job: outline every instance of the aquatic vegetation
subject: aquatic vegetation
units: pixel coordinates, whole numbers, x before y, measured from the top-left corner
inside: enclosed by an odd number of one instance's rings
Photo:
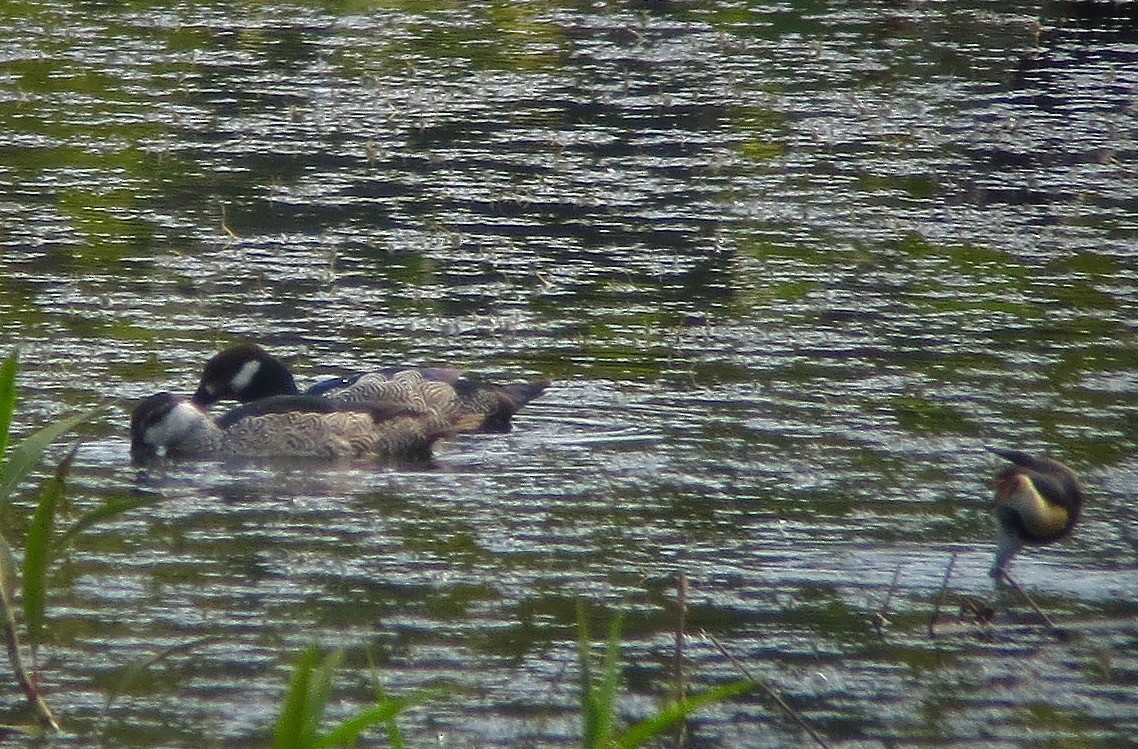
[[[301,655],[294,671],[290,687],[283,700],[274,735],[273,749],[312,749],[341,746],[354,746],[360,735],[368,728],[378,725],[385,725],[390,746],[400,749],[406,745],[396,722],[397,716],[408,708],[445,694],[445,690],[435,689],[419,690],[404,698],[388,697],[381,688],[377,689],[376,703],[345,719],[330,730],[322,732],[320,726],[332,688],[331,679],[343,657],[342,652],[336,651],[322,658],[317,648],[310,648]]]
[[[611,623],[604,651],[598,664],[594,664],[590,649],[589,630],[585,614],[579,610],[578,619],[580,683],[584,749],[630,749],[641,746],[678,724],[697,710],[749,691],[758,686],[752,679],[745,679],[713,687],[691,696],[684,696],[665,704],[653,715],[621,731],[617,725],[620,667],[618,663],[622,618],[618,616]]]
[[[953,432],[965,434],[978,434],[979,428],[954,405],[934,402],[921,396],[911,395],[898,395],[892,399],[893,414],[903,428],[917,433],[940,434]]]
[[[42,693],[37,675],[25,664],[15,606],[17,591],[21,596],[24,638],[33,657],[44,638],[49,567],[68,543],[88,526],[137,506],[147,500],[131,497],[112,497],[99,507],[71,520],[71,525],[61,532],[55,531],[56,521],[63,511],[66,480],[79,445],[70,450],[40,487],[38,502],[24,535],[23,564],[19,565],[8,538],[12,531],[6,524],[12,515],[10,500],[23,480],[39,464],[47,447],[97,412],[99,408],[61,419],[35,432],[8,450],[10,427],[15,413],[18,355],[13,351],[0,366],[0,452],[5,457],[0,469],[0,615],[9,659],[17,682],[41,725],[57,731],[61,728]]]
[[[408,708],[447,695],[446,689],[423,689],[401,698],[390,697],[378,688],[375,704],[361,710],[328,730],[322,730],[321,725],[332,690],[332,677],[344,658],[339,650],[323,657],[317,648],[309,648],[298,659],[289,688],[282,701],[274,735],[273,749],[315,749],[354,745],[364,731],[374,726],[385,725],[389,744],[397,749],[406,745],[395,719]],[[642,746],[675,726],[697,710],[752,690],[759,684],[750,678],[716,686],[691,696],[682,696],[667,703],[651,716],[623,729],[618,728],[617,713],[619,698],[621,616],[613,619],[600,662],[594,665],[588,626],[584,612],[578,611],[580,685],[583,729],[581,746],[585,749],[631,749]]]

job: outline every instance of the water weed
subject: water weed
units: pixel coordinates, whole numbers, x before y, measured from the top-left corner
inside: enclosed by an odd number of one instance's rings
[[[66,480],[79,446],[72,448],[40,487],[38,501],[24,536],[23,564],[17,564],[16,555],[8,539],[12,532],[7,523],[12,516],[11,499],[27,475],[39,465],[47,447],[99,411],[101,407],[59,420],[35,432],[14,445],[10,444],[10,428],[16,412],[18,355],[13,351],[0,365],[0,449],[4,456],[0,468],[0,566],[0,625],[3,629],[7,653],[16,680],[39,724],[48,729],[59,731],[60,725],[45,699],[35,672],[26,665],[23,653],[25,640],[35,662],[36,650],[44,638],[48,575],[51,563],[66,545],[86,527],[143,503],[149,499],[114,497],[98,508],[73,520],[68,528],[57,534],[56,527],[64,502]],[[22,602],[23,642],[16,613],[17,594]]]
[[[273,749],[319,749],[354,745],[362,733],[373,726],[382,725],[386,727],[389,741],[393,749],[402,749],[405,745],[403,737],[396,724],[396,717],[407,708],[445,694],[445,690],[432,689],[420,690],[404,698],[388,697],[381,688],[377,690],[376,704],[359,711],[325,732],[320,728],[331,691],[331,678],[343,659],[342,652],[336,651],[322,658],[317,648],[310,648],[302,654],[294,671],[289,689],[285,696],[274,734]]]
[[[620,670],[619,653],[622,618],[618,616],[612,622],[599,664],[594,664],[591,652],[591,640],[585,614],[579,609],[578,619],[580,683],[583,726],[583,749],[633,749],[666,732],[701,708],[721,702],[749,691],[757,685],[750,679],[736,681],[710,688],[694,695],[681,697],[665,704],[653,715],[622,730],[617,727]]]

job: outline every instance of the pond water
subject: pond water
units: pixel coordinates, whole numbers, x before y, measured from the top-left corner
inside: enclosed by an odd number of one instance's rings
[[[740,666],[770,683],[832,747],[1124,747],[1138,737],[1138,457],[1138,20],[1130,4],[1047,2],[363,2],[299,5],[266,3],[8,3],[0,14],[0,346],[22,351],[17,433],[107,399],[112,405],[87,427],[70,483],[71,504],[83,511],[126,492],[153,501],[82,535],[52,573],[41,679],[75,746],[266,746],[296,656],[310,644],[346,652],[329,713],[340,718],[370,703],[377,681],[397,697],[434,684],[454,689],[400,719],[410,746],[563,747],[579,745],[576,613],[583,604],[599,636],[623,612],[624,720],[647,716],[675,689],[676,575],[688,579],[683,678],[693,691],[740,677]],[[206,359],[226,344],[253,339],[287,360],[302,381],[374,364],[449,363],[498,381],[548,377],[556,382],[503,436],[467,435],[439,444],[433,466],[166,463],[144,469],[129,464],[127,416],[133,401],[159,390],[191,391]],[[1077,637],[1057,639],[1021,598],[992,591],[993,522],[986,509],[999,463],[986,444],[1052,454],[1080,471],[1091,499],[1072,539],[1019,557],[1014,574],[1043,609]],[[794,747],[815,745],[761,690],[699,712],[687,728],[689,747]],[[926,626],[951,557],[945,616],[972,598],[997,605],[995,626],[948,625],[932,638]],[[17,545],[35,497],[29,486],[3,523]],[[0,693],[5,724],[27,721],[14,683]]]

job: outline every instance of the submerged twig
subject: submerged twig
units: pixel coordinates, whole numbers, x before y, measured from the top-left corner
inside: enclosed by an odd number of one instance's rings
[[[154,655],[129,666],[109,690],[103,708],[106,713],[120,695],[126,691],[134,680],[152,666],[156,665],[174,656],[186,653],[202,645],[226,641],[223,637],[215,635],[206,635],[190,641],[170,646],[161,650]]]
[[[953,572],[957,557],[957,553],[953,550],[943,576],[941,585],[934,599],[934,607],[928,623],[928,632],[930,638],[936,638],[935,626],[940,613],[941,605]]]
[[[239,237],[230,227],[228,224],[226,204],[222,203],[221,206],[221,226],[224,232],[232,239],[238,239]]]
[[[889,623],[888,615],[892,599],[897,589],[900,574],[902,566],[898,565],[893,574],[890,586],[888,590],[884,601],[880,609],[873,617],[873,623],[879,637],[884,637],[884,629]]]
[[[685,697],[684,679],[684,649],[686,638],[685,633],[687,606],[688,582],[685,574],[680,570],[676,575],[677,601],[677,617],[675,633],[674,664],[674,693],[673,698],[677,703]],[[686,742],[687,734],[687,721],[679,721],[676,726],[675,739],[676,749],[682,749]]]
[[[806,731],[817,744],[824,749],[830,749],[829,745],[817,731],[765,681],[756,677],[740,662],[712,635],[705,630],[700,630],[701,634],[711,642],[732,664],[737,670],[754,683],[776,703],[802,730]]]

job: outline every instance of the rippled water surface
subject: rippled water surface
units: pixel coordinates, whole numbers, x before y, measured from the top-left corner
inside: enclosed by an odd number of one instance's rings
[[[682,678],[693,691],[752,673],[769,682],[832,747],[1132,747],[1138,732],[1138,458],[1138,20],[1128,3],[836,2],[417,3],[393,1],[316,5],[15,2],[0,12],[0,345],[22,352],[17,433],[105,399],[112,404],[84,433],[69,487],[77,511],[126,493],[153,501],[84,533],[53,569],[48,607],[50,641],[38,658],[46,694],[78,746],[266,746],[295,657],[310,644],[345,650],[329,715],[339,719],[373,701],[377,681],[393,696],[447,684],[452,694],[406,712],[401,723],[410,746],[561,747],[580,745],[576,614],[582,602],[599,634],[623,611],[624,720],[646,716],[676,689],[677,573],[689,580]],[[242,338],[277,352],[304,382],[367,365],[446,362],[500,381],[548,377],[556,382],[503,436],[467,435],[439,444],[432,466],[164,463],[144,469],[129,464],[127,415],[134,400],[159,390],[191,391],[208,356]],[[1075,636],[1057,639],[1018,595],[997,596],[987,575],[995,543],[986,504],[999,463],[985,444],[1050,453],[1081,472],[1091,498],[1082,524],[1068,542],[1021,555],[1014,573],[1038,604]],[[689,747],[792,747],[816,745],[761,690],[700,712],[687,727]],[[950,621],[931,636],[927,624],[953,554],[942,619],[971,599],[998,609],[992,628]],[[2,723],[27,721],[6,665],[0,672]],[[35,497],[30,488],[6,515],[5,531],[18,543]]]

